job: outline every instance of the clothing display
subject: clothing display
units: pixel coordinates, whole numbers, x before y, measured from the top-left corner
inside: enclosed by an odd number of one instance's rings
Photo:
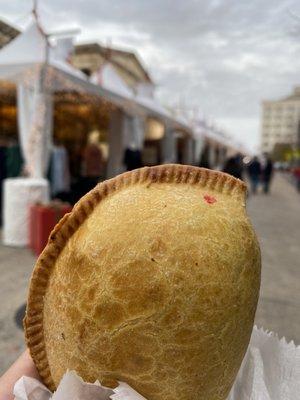
[[[5,146],[0,146],[0,181],[6,178],[7,177],[6,160],[7,147]]]
[[[207,169],[211,169],[211,167],[209,159],[209,147],[207,146],[206,145],[201,155],[199,163],[199,167],[202,167]]]
[[[70,176],[68,155],[66,150],[64,146],[60,145],[58,146],[53,146],[50,162],[49,176],[51,185],[51,191],[52,197],[60,193],[70,192]]]
[[[91,143],[86,146],[83,156],[83,176],[91,178],[91,177],[95,178],[99,178],[102,174],[103,170],[103,158],[102,153],[98,145],[93,143]]]
[[[2,194],[3,188],[3,182],[6,177],[7,177],[6,164],[6,150],[7,150],[6,146],[0,146],[0,227],[2,224],[2,200],[3,196]]]
[[[16,177],[20,176],[22,171],[23,159],[21,153],[20,147],[17,143],[7,147],[6,152],[6,163],[7,177]]]

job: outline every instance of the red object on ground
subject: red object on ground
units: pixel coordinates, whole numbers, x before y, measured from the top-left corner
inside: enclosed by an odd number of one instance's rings
[[[29,247],[37,256],[41,253],[45,247],[48,241],[49,236],[54,227],[65,214],[70,212],[72,208],[70,205],[62,204],[49,205],[35,205],[31,206],[30,211],[29,236]]]

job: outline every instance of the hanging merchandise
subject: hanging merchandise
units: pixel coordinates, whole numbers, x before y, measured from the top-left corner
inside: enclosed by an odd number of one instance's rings
[[[105,162],[101,148],[99,146],[99,139],[100,135],[98,131],[96,130],[89,133],[88,142],[85,148],[83,153],[82,164],[82,172],[81,191],[81,195],[85,194],[92,189],[100,180],[104,178],[105,166]]]
[[[0,146],[0,227],[2,224],[2,199],[3,195],[2,194],[3,182],[7,176],[6,165],[6,154],[7,148],[5,143],[3,142],[5,141],[1,141]]]
[[[6,177],[12,178],[13,177],[17,177],[21,175],[22,171],[23,159],[21,153],[20,147],[17,142],[13,140],[8,146],[6,150],[6,170],[7,172]]]
[[[141,150],[143,148],[144,138],[145,126],[145,122],[143,118],[139,116],[134,116],[126,114],[125,113],[123,121],[123,144],[124,148],[132,148]]]
[[[70,190],[70,175],[68,155],[66,150],[63,145],[54,145],[52,151],[50,162],[50,171],[49,175],[51,186],[51,193],[53,197],[59,194],[64,193],[68,193]]]
[[[124,155],[123,162],[127,171],[142,167],[142,154],[141,150],[143,146],[144,136],[144,122],[142,118],[137,116],[125,115],[123,124],[123,145],[125,149]]]
[[[89,143],[85,149],[84,154],[84,160],[83,175],[87,177],[90,177],[97,178],[101,176],[103,168],[103,159],[101,151],[98,145],[91,143]]]
[[[25,162],[25,167],[28,175],[33,177],[40,178],[45,176],[48,166],[51,148],[52,128],[52,107],[53,107],[51,95],[46,93],[42,93],[36,83],[33,87],[22,84],[19,84],[17,93],[18,107],[18,120],[20,140]]]
[[[1,145],[0,143],[0,181],[4,180],[7,176],[6,158],[7,151],[7,147],[5,145]]]
[[[88,138],[88,142],[84,151],[83,155],[82,176],[98,180],[103,174],[104,166],[104,162],[105,162],[101,148],[99,145],[100,133],[98,130],[93,130],[95,131],[90,132]]]

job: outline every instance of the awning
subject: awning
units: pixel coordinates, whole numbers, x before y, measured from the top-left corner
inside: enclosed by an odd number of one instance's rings
[[[111,68],[107,67],[104,72],[106,82],[110,80],[110,85],[100,82],[94,83],[87,78],[83,73],[65,61],[57,58],[57,53],[40,28],[36,23],[34,23],[21,34],[2,49],[0,51],[0,79],[7,80],[17,83],[30,84],[40,76],[41,69],[44,68],[46,79],[48,79],[48,90],[56,91],[59,90],[74,90],[83,91],[101,97],[110,102],[120,107],[129,113],[147,116],[152,116],[161,119],[165,124],[174,129],[183,129],[191,133],[191,127],[183,121],[172,116],[170,112],[162,106],[153,98],[149,98],[135,95],[131,90],[126,88],[121,80]]]

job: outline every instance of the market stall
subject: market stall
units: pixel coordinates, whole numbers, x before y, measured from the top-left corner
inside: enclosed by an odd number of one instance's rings
[[[144,142],[144,133],[143,122],[150,117],[158,119],[168,131],[190,128],[174,118],[153,99],[133,93],[123,85],[109,65],[102,72],[102,81],[95,82],[89,81],[85,75],[65,61],[67,55],[60,46],[59,40],[56,44],[45,33],[38,23],[34,22],[30,27],[0,51],[0,80],[11,85],[12,101],[9,105],[11,112],[14,123],[13,132],[17,132],[24,162],[23,170],[26,175],[26,188],[31,192],[30,179],[34,179],[34,186],[40,180],[41,187],[48,187],[47,175],[54,147],[58,146],[62,155],[62,146],[67,147],[71,155],[73,167],[79,166],[76,160],[76,149],[82,149],[83,144],[90,145],[87,134],[97,130],[106,157],[105,176],[113,176],[124,168],[124,153],[131,143],[140,148]],[[25,244],[25,240],[14,242],[11,226],[17,225],[12,217],[4,210],[4,241],[10,244]],[[23,207],[21,220],[25,223],[27,216],[27,208]],[[14,190],[9,192],[18,197],[18,185],[14,185]],[[48,190],[43,196],[43,202],[50,195]],[[13,203],[14,199],[6,198],[6,203]],[[23,180],[19,177],[19,184]]]

